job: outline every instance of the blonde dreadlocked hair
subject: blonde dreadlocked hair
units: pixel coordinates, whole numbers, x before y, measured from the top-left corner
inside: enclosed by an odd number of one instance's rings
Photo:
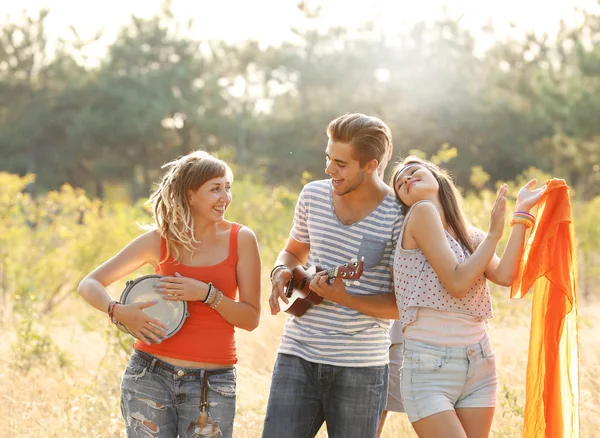
[[[208,181],[215,178],[221,178],[228,174],[232,176],[232,171],[226,163],[203,151],[196,151],[178,158],[162,166],[167,171],[148,201],[152,206],[155,225],[161,236],[166,239],[167,251],[164,262],[172,253],[174,259],[181,263],[183,256],[180,247],[190,251],[193,255],[196,251],[193,244],[198,242],[194,235],[194,219],[189,202],[189,191],[195,191]]]

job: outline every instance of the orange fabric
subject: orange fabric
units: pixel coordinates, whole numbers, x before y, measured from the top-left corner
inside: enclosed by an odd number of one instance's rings
[[[526,379],[526,395],[523,438],[550,438],[579,437],[579,380],[577,326],[576,271],[575,240],[571,211],[569,189],[564,180],[552,179],[540,201],[537,222],[526,245],[518,278],[512,285],[510,298],[522,298],[535,283],[533,295],[531,328]]]
[[[200,301],[188,301],[188,308],[189,315],[180,330],[172,337],[163,341],[159,344],[148,345],[139,340],[134,344],[134,348],[151,354],[191,361],[221,364],[232,364],[237,363],[236,350],[234,336],[234,327],[222,318],[218,312]],[[237,236],[242,225],[233,223],[230,235],[230,245],[228,258],[216,265],[197,267],[184,265],[176,262],[171,255],[165,262],[160,264],[156,272],[161,275],[173,275],[177,272],[183,276],[197,279],[206,283],[210,282],[227,297],[233,300],[237,300],[237,280],[236,271],[238,258],[237,247]],[[166,242],[163,238],[161,248],[161,261],[166,253]]]

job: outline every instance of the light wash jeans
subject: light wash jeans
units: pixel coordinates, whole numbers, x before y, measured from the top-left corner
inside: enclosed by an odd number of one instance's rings
[[[262,438],[311,438],[315,436],[323,423],[326,423],[329,438],[375,438],[383,408],[387,399],[388,369],[387,365],[371,367],[347,367],[313,363],[293,355],[279,354],[274,369]]]
[[[232,438],[236,404],[236,376],[234,367],[207,370],[203,369],[181,368],[168,364],[149,354],[135,350],[122,377],[121,392],[121,411],[126,424],[128,437],[185,438],[213,437]],[[206,422],[197,423],[201,416],[201,404],[203,395],[205,397],[206,415]]]

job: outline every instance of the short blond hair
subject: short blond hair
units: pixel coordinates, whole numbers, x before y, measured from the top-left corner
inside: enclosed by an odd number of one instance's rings
[[[355,157],[360,163],[362,167],[368,162],[375,158],[381,164],[392,145],[392,136],[390,128],[379,118],[358,113],[341,115],[329,123],[326,131],[329,138],[334,141],[349,144],[353,146]]]

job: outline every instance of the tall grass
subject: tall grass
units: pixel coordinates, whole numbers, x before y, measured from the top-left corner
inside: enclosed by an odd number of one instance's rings
[[[18,360],[20,356],[11,351],[11,344],[17,337],[14,326],[4,326],[5,340],[2,344],[0,364],[0,437],[14,438],[29,437],[125,437],[124,426],[119,409],[119,383],[127,358],[114,342],[121,334],[102,316],[74,298],[64,305],[64,311],[56,313],[51,320],[38,327],[49,335],[56,346],[68,360],[59,360],[55,354],[49,354],[24,368]],[[235,437],[244,438],[260,437],[268,396],[271,374],[285,317],[280,315],[272,317],[265,306],[260,326],[253,332],[237,331],[237,343],[239,352],[238,375],[238,407],[235,426]],[[520,437],[524,399],[525,370],[527,362],[529,319],[527,302],[515,302],[506,307],[507,317],[500,315],[490,326],[490,333],[496,353],[500,381],[497,407],[492,430],[492,437]],[[600,304],[581,308],[580,340],[581,412],[581,437],[599,437],[600,431]],[[386,425],[384,437],[416,437],[404,414],[391,414]],[[323,429],[318,436],[327,437]]]
[[[119,406],[119,384],[133,341],[109,323],[105,315],[90,308],[74,292],[77,282],[96,265],[112,255],[140,232],[135,222],[147,223],[150,218],[142,206],[108,201],[103,204],[87,199],[83,192],[68,187],[36,199],[29,198],[24,189],[31,179],[0,173],[0,230],[0,326],[3,336],[0,353],[0,437],[125,437]],[[585,272],[586,299],[580,307],[581,438],[600,437],[600,305],[592,301],[599,295],[597,261],[600,253],[599,226],[594,209],[600,199],[577,205],[578,233],[581,257],[580,272]],[[494,288],[495,317],[490,324],[490,334],[495,348],[500,381],[498,403],[492,431],[492,437],[519,437],[522,425],[530,314],[530,300],[508,301],[506,289]],[[271,374],[285,320],[285,315],[271,316],[266,301],[270,290],[263,290],[263,314],[259,328],[250,333],[237,329],[238,363],[238,407],[235,428],[236,438],[260,437],[269,390]],[[234,183],[234,200],[228,213],[230,219],[249,225],[258,235],[264,266],[264,285],[268,283],[267,274],[278,250],[282,247],[289,229],[296,195],[283,188],[270,188],[247,176]],[[465,204],[476,225],[485,230],[494,196],[489,191],[466,196]],[[385,428],[385,437],[414,437],[411,427],[403,414],[391,414]],[[116,298],[123,285],[123,280],[110,290]],[[323,429],[318,436],[327,436]],[[143,270],[133,275],[148,273]]]

